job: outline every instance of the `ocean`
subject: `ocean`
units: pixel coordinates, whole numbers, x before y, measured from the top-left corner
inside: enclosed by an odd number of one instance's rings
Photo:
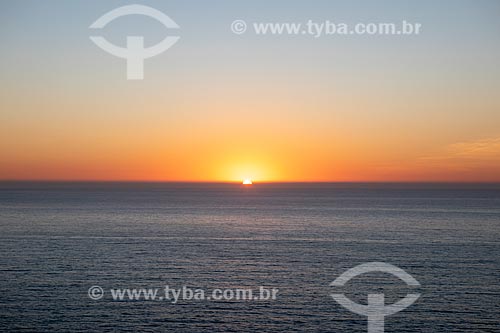
[[[384,318],[385,332],[500,332],[500,184],[361,184],[335,183],[257,184],[253,185],[198,183],[70,183],[2,182],[0,189],[0,331],[55,332],[129,331],[140,332],[367,332],[367,317],[350,311],[335,301],[330,294],[340,292],[355,302],[367,305],[368,293],[384,293],[386,304],[396,302],[409,293],[419,292],[418,300],[406,309]],[[177,299],[114,299],[111,290],[153,288],[163,291],[165,287],[202,291],[271,288],[279,290],[275,299]],[[397,266],[415,278],[421,286],[410,286],[391,274],[375,272],[359,275],[342,287],[333,287],[329,284],[351,267],[370,262],[381,262]],[[89,289],[97,285],[104,294],[92,299]]]

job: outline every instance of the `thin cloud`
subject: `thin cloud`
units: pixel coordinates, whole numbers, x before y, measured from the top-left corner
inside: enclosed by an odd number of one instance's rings
[[[495,138],[491,138],[472,141],[462,142],[451,144],[444,149],[438,154],[430,156],[422,157],[421,160],[431,161],[432,160],[447,160],[451,161],[455,160],[470,161],[500,161],[500,137]]]

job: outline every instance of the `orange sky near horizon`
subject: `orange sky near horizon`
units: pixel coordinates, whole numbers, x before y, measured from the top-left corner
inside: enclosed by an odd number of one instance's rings
[[[60,105],[61,100],[49,100],[43,111],[25,118],[10,119],[11,127],[2,131],[0,180],[85,180],[172,181],[240,181],[246,178],[261,181],[500,181],[500,137],[453,142],[458,127],[468,125],[457,121],[456,127],[441,131],[438,117],[433,124],[416,119],[411,115],[373,108],[372,100],[350,103],[339,98],[332,113],[329,103],[312,106],[306,101],[293,104],[283,103],[287,98],[278,96],[275,100],[250,101],[250,97],[238,96],[232,101],[219,102],[217,97],[210,101],[201,101],[207,110],[202,113],[198,111],[201,106],[194,102],[178,105],[178,114],[161,113],[171,106],[165,101],[151,102],[143,106],[139,115],[133,111],[140,107],[131,99],[127,99],[118,111],[108,114],[105,109],[85,102],[81,105]],[[58,111],[77,107],[83,110],[78,113],[66,113]],[[484,123],[481,128],[494,132],[494,126]],[[243,108],[238,101],[247,101],[252,104]],[[372,110],[365,109],[363,104],[372,104]],[[14,144],[5,144],[13,138],[17,138]],[[83,109],[93,109],[90,115]],[[390,106],[399,104],[392,100]]]

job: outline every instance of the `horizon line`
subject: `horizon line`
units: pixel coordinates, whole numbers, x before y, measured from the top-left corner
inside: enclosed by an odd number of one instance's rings
[[[182,183],[187,184],[191,183],[206,184],[241,184],[242,181],[230,181],[216,180],[212,181],[208,180],[98,180],[64,179],[60,180],[56,179],[0,179],[0,183],[132,183],[155,183],[159,184],[163,183],[180,184]],[[500,185],[500,181],[468,181],[428,180],[416,181],[412,180],[382,181],[365,180],[353,181],[343,181],[327,180],[309,181],[305,180],[293,181],[264,181],[252,180],[254,184],[336,184],[496,184]]]

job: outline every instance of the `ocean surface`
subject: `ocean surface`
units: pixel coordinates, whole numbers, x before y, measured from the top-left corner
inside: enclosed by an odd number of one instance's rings
[[[0,185],[0,331],[53,332],[91,332],[95,331],[162,332],[367,332],[367,318],[342,307],[329,295],[339,291],[355,302],[367,304],[367,293],[385,293],[386,305],[414,292],[422,294],[413,305],[385,319],[385,332],[500,332],[500,186],[479,184],[258,184],[247,187],[238,184],[168,183],[6,183]],[[233,288],[278,288],[279,292],[275,300],[180,300],[174,304],[168,300],[113,300],[110,288],[163,288],[167,285],[172,288],[186,287],[207,290]],[[354,278],[341,289],[329,284],[350,267],[375,261],[388,263],[403,269],[420,283],[421,287],[411,287],[388,273],[367,273]],[[101,299],[90,299],[88,289],[99,285],[105,293]]]

